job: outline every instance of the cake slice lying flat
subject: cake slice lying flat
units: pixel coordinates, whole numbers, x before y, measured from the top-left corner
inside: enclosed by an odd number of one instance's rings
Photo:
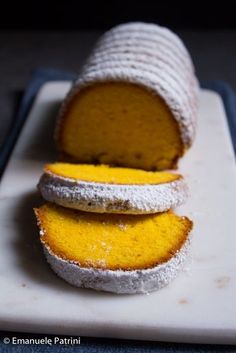
[[[159,289],[168,284],[178,273],[182,268],[188,253],[190,240],[189,235],[192,228],[192,223],[188,218],[175,215],[172,211],[153,215],[141,215],[137,216],[127,215],[97,214],[72,210],[51,204],[46,204],[35,211],[40,229],[40,238],[48,261],[54,271],[62,278],[71,284],[76,286],[118,293],[144,293]]]
[[[184,203],[187,197],[188,190],[182,176],[177,174],[166,172],[149,172],[135,169],[111,167],[103,165],[81,165],[61,163],[47,165],[44,169],[44,173],[39,182],[39,189],[43,197],[48,201],[56,203],[63,206],[80,210],[101,213],[116,213],[139,214],[162,212]]]

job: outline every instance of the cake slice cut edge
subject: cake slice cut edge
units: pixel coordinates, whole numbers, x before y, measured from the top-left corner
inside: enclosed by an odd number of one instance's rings
[[[35,212],[40,230],[40,238],[46,258],[52,269],[57,275],[69,283],[77,287],[123,294],[148,293],[162,288],[171,282],[183,268],[190,252],[191,234],[193,223],[186,217],[177,216],[171,211],[155,215],[132,216],[122,215],[108,215],[94,214],[67,209],[51,204],[47,204],[35,210]],[[57,227],[60,222],[60,228]],[[70,224],[74,225],[68,228]],[[136,233],[136,241],[134,238]]]
[[[45,166],[43,175],[41,176],[38,187],[44,199],[62,206],[88,212],[107,213],[136,214],[143,214],[163,212],[171,208],[177,207],[185,202],[189,193],[187,185],[183,177],[179,174],[168,172],[150,172],[134,169],[113,167],[102,165],[79,165],[64,163],[55,163]]]

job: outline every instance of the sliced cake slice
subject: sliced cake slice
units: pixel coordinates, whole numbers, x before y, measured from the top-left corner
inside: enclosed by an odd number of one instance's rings
[[[67,207],[85,211],[104,213],[115,213],[140,214],[162,212],[184,203],[187,197],[188,191],[187,185],[181,175],[168,172],[151,172],[135,169],[112,167],[105,165],[91,165],[58,163],[46,165],[38,186],[43,198],[48,201]]]
[[[40,239],[44,249],[47,260],[55,272],[66,281],[75,286],[118,293],[143,293],[157,290],[168,284],[178,273],[182,268],[189,251],[190,236],[189,235],[192,228],[192,223],[188,218],[179,216],[170,211],[152,215],[141,215],[137,216],[129,215],[99,214],[79,211],[68,209],[52,204],[46,204],[35,210],[36,215],[40,229]]]

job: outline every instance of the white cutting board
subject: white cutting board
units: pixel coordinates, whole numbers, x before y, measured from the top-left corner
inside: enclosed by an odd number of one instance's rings
[[[56,82],[44,85],[38,96],[26,122],[4,174],[0,187],[0,329],[7,330],[62,334],[186,342],[219,343],[236,344],[236,168],[225,114],[221,99],[217,94],[206,90],[201,91],[199,121],[196,141],[181,162],[180,169],[187,179],[192,193],[188,203],[177,212],[193,219],[195,225],[193,235],[192,260],[187,267],[168,287],[148,295],[116,295],[75,288],[58,278],[51,270],[44,259],[39,242],[32,207],[38,206],[41,202],[36,192],[36,185],[45,162],[55,161],[56,157],[53,140],[53,131],[56,113],[59,104],[70,87],[70,83]]]

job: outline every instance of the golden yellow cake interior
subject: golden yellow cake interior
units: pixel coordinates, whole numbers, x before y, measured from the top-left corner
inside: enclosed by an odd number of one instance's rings
[[[178,251],[186,240],[192,227],[192,223],[188,218],[175,215],[172,211],[153,215],[138,215],[140,216],[89,213],[67,209],[62,207],[50,204],[46,204],[35,210],[40,227],[42,231],[41,240],[51,251],[55,255],[66,260],[78,263],[83,267],[87,267],[116,270],[120,269],[124,270],[141,269],[150,268],[167,261]]]
[[[111,167],[107,165],[74,164],[64,163],[53,163],[45,166],[44,171],[49,172],[61,177],[69,178],[82,181],[103,183],[118,184],[159,184],[171,182],[181,178],[180,175],[168,172],[153,172],[136,169],[116,167]]]
[[[161,170],[174,168],[178,159],[183,153],[183,147],[178,124],[163,99],[144,88],[135,84],[118,82],[109,82],[105,83],[98,83],[83,89],[75,95],[65,111],[58,128],[57,140],[59,149],[80,163],[90,163],[111,164],[124,167],[139,168],[147,170]]]

